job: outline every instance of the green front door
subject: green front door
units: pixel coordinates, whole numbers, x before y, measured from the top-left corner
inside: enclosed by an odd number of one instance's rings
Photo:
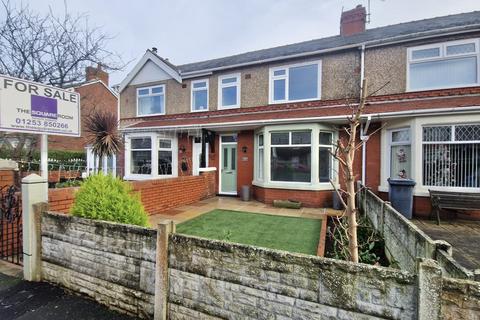
[[[221,188],[220,192],[227,194],[237,194],[237,144],[222,144],[221,179]]]

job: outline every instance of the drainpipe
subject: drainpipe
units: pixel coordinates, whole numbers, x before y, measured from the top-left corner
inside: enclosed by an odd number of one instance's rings
[[[366,126],[361,125],[360,138],[363,144],[362,147],[362,185],[365,186],[366,180],[366,153],[367,145],[366,145],[368,138],[366,135],[370,121],[370,115]],[[363,45],[360,48],[361,52],[361,56],[360,77],[360,84],[362,91],[363,89],[363,82],[365,75],[365,70],[364,66],[365,60],[365,44],[361,44]]]

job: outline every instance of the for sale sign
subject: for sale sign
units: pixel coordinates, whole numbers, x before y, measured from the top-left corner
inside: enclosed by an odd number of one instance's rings
[[[80,136],[80,99],[78,93],[20,79],[0,75],[0,130],[18,132],[23,132],[54,135],[73,136]]]

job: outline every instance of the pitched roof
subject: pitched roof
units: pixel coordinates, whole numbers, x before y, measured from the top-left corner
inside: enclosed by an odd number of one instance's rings
[[[247,63],[253,63],[266,60],[287,57],[298,54],[307,54],[322,50],[339,48],[351,45],[360,45],[364,43],[376,43],[380,44],[394,40],[407,40],[424,35],[433,35],[443,33],[448,29],[456,30],[459,29],[471,29],[480,27],[480,11],[473,11],[475,12],[463,13],[409,22],[369,29],[364,32],[355,34],[350,36],[334,36],[260,50],[209,60],[176,66],[176,68],[182,74],[227,67]]]

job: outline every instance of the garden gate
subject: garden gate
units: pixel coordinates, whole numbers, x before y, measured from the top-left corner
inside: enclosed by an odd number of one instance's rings
[[[5,186],[0,188],[0,259],[17,264],[21,265],[23,261],[23,250],[22,227],[22,217],[21,194],[15,186]]]

